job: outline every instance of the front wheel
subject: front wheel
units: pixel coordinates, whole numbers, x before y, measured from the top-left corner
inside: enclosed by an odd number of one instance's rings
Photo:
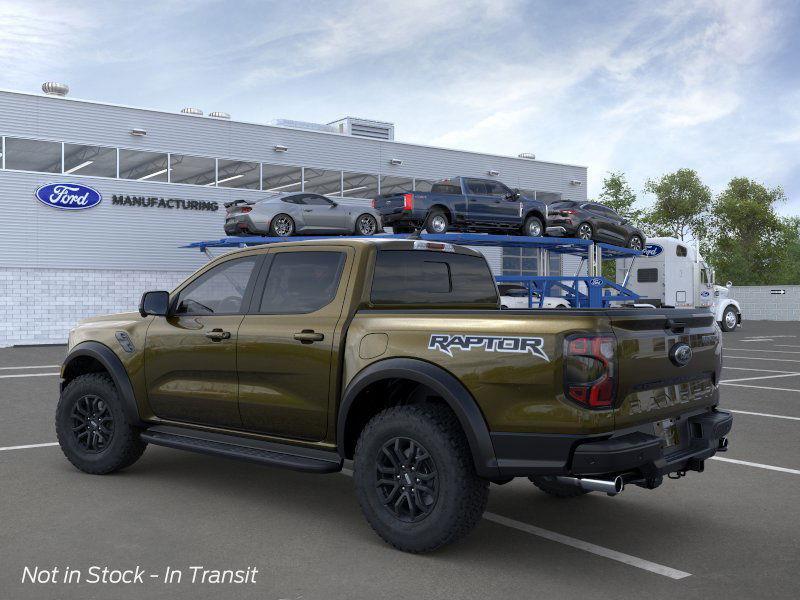
[[[371,236],[377,233],[378,227],[377,221],[374,216],[367,214],[363,214],[356,220],[356,231],[357,235],[366,236]]]
[[[445,406],[428,404],[396,406],[386,409],[371,419],[360,435],[354,455],[354,478],[358,500],[365,518],[380,537],[399,550],[415,553],[432,551],[466,536],[480,521],[488,500],[489,484],[476,475],[467,441],[455,415]]]
[[[285,214],[277,214],[272,220],[270,226],[270,234],[275,237],[289,237],[295,232],[295,225],[292,218]]]
[[[541,237],[544,231],[544,227],[541,218],[534,216],[529,216],[525,221],[522,232],[523,235],[531,237]]]
[[[63,453],[74,466],[82,471],[93,474],[106,474],[128,467],[138,460],[146,448],[146,443],[141,440],[138,429],[131,424],[115,386],[108,374],[89,373],[77,377],[68,384],[62,393],[57,406],[55,424],[58,441]]]
[[[732,332],[737,328],[738,324],[738,316],[736,310],[732,307],[728,306],[723,313],[722,320],[720,324],[721,329],[725,332]]]

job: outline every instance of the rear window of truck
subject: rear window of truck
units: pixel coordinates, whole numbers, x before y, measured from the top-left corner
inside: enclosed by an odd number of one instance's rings
[[[452,305],[456,304],[497,306],[497,292],[492,274],[485,260],[481,257],[437,251],[417,250],[379,250],[377,254],[370,301],[375,305],[396,305],[419,304]]]

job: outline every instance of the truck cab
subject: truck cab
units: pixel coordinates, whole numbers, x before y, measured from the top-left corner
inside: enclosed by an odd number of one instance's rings
[[[700,255],[697,249],[676,238],[668,237],[650,238],[640,257],[618,260],[616,274],[618,283],[624,283],[627,275],[627,287],[639,295],[641,303],[679,308],[707,308],[715,313],[716,320],[724,331],[732,331],[741,324],[741,311],[739,303],[729,297],[730,284],[726,287],[715,285],[715,273]]]

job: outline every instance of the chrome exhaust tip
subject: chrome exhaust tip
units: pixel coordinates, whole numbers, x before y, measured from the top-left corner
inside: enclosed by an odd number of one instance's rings
[[[610,480],[605,480],[573,477],[557,476],[556,479],[559,483],[577,486],[586,491],[600,491],[612,496],[616,495],[622,492],[624,488],[624,481],[621,476],[617,476]]]

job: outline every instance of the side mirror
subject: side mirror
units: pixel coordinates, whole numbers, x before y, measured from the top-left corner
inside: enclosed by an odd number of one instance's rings
[[[167,316],[169,309],[169,292],[165,291],[148,291],[143,294],[139,306],[139,313],[143,318],[149,315],[160,316]]]
[[[338,207],[338,203],[334,201],[331,201],[331,203],[330,208],[334,208]]]
[[[729,281],[726,283],[726,287],[730,289],[732,287],[732,283],[733,282]]]

